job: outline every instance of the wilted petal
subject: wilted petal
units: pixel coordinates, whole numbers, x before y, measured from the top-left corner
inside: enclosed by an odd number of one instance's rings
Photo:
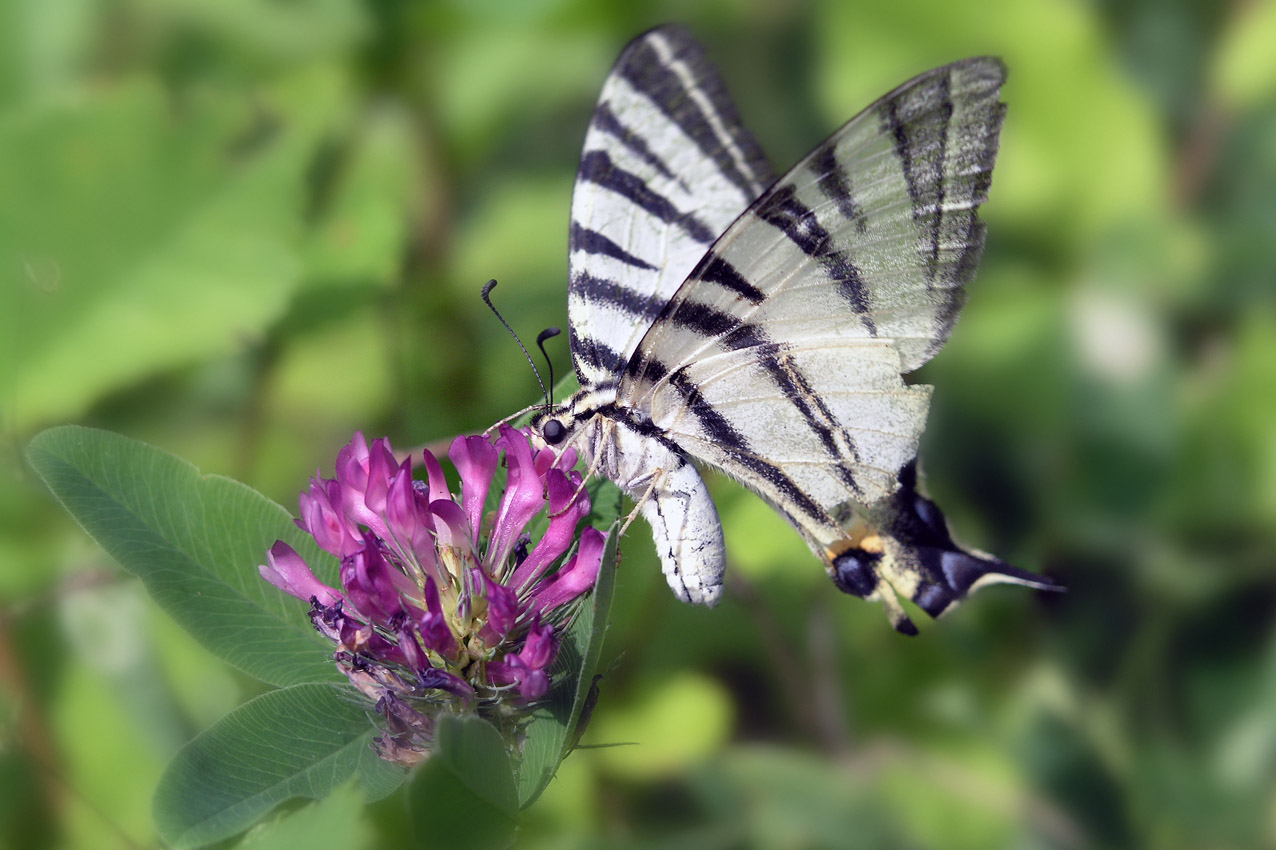
[[[259,565],[259,572],[267,581],[287,593],[305,601],[316,599],[321,606],[333,606],[343,598],[336,590],[324,584],[317,578],[301,556],[290,546],[282,541],[276,541],[267,554],[268,565]]]
[[[352,684],[371,699],[378,700],[387,692],[406,691],[411,687],[400,675],[392,670],[379,660],[374,660],[363,654],[356,654],[346,651],[338,651],[334,658],[338,667],[347,677]]]
[[[447,671],[434,667],[419,671],[419,685],[423,690],[440,689],[450,692],[467,700],[473,697],[475,693],[474,688],[463,679]]]
[[[428,741],[433,737],[433,729],[427,732],[418,733],[422,739],[421,743],[416,743],[417,734],[411,733],[400,735],[382,734],[373,739],[373,748],[381,759],[410,768],[425,760],[429,753]]]
[[[424,591],[426,610],[418,615],[417,623],[423,643],[426,647],[448,658],[455,658],[459,649],[442,607],[438,588],[433,578],[427,578]]]
[[[344,561],[341,570],[342,583],[350,601],[358,611],[382,624],[388,623],[391,618],[403,612],[403,607],[391,573],[392,569],[378,550],[374,539],[370,541],[362,550]]]
[[[518,595],[510,588],[495,581],[480,570],[474,569],[474,578],[483,583],[487,604],[487,620],[480,632],[479,637],[487,647],[497,647],[505,638],[513,627],[519,611]]]
[[[379,664],[407,665],[407,659],[397,642],[388,640],[377,632],[371,625],[347,617],[341,624],[341,636],[338,645],[358,659],[374,661]]]
[[[316,599],[312,599],[309,617],[316,630],[335,643],[340,644],[347,627],[346,622],[348,618],[344,611],[344,600],[339,600],[330,606],[322,604]]]
[[[377,701],[376,709],[388,720],[391,731],[399,734],[410,731],[415,732],[423,731],[432,732],[434,724],[432,719],[414,709],[392,692],[387,692]]]
[[[404,617],[398,626],[397,630],[398,645],[406,660],[407,666],[413,670],[418,671],[426,667],[430,666],[430,662],[417,638],[418,633],[416,625]]]
[[[461,483],[462,504],[473,530],[481,528],[483,509],[495,470],[499,462],[499,452],[485,436],[458,436],[451,445],[448,455],[459,474]]]
[[[606,535],[591,527],[587,527],[582,532],[577,552],[547,583],[537,590],[530,603],[532,610],[546,612],[571,601],[592,588],[596,583],[606,542]]]

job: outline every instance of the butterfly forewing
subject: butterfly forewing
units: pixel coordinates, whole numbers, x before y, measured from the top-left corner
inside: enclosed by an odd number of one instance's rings
[[[588,129],[573,198],[570,238],[569,322],[574,363],[583,387],[613,378],[637,347],[640,338],[710,245],[770,183],[769,168],[761,149],[743,126],[718,74],[696,41],[680,27],[664,27],[637,38],[623,53],[606,82]]]

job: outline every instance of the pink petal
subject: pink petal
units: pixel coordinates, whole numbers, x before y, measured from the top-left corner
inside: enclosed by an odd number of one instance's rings
[[[498,576],[503,569],[515,542],[528,523],[545,506],[544,481],[536,474],[531,448],[525,434],[502,423],[496,446],[504,449],[508,472],[506,488],[488,546],[486,557],[488,568]]]
[[[425,588],[425,598],[427,610],[420,615],[417,622],[422,639],[422,644],[448,658],[455,658],[458,650],[457,644],[442,608],[439,592],[433,579],[427,577]]]
[[[495,470],[499,462],[499,452],[485,436],[458,436],[449,449],[449,457],[459,473],[461,484],[462,502],[472,529],[481,529],[483,509]]]
[[[551,469],[546,476],[550,517],[548,528],[529,555],[516,569],[508,584],[521,593],[542,575],[546,568],[565,553],[572,543],[578,523],[589,511],[588,499],[581,499],[571,502],[579,486],[560,470]]]
[[[282,541],[276,541],[267,554],[268,564],[259,566],[259,572],[267,581],[287,593],[305,601],[315,598],[324,606],[331,606],[342,599],[340,593],[319,581],[302,557],[290,546]]]
[[[537,591],[531,602],[532,609],[539,613],[546,612],[573,600],[592,588],[596,583],[606,542],[606,535],[591,527],[586,527],[582,532],[577,552],[553,577],[547,584]]]
[[[424,464],[427,471],[430,501],[451,500],[452,496],[449,490],[443,470],[436,457],[427,450],[424,454]]]
[[[480,632],[480,638],[487,647],[495,647],[503,641],[513,627],[518,613],[519,606],[517,594],[510,588],[495,582],[480,570],[474,569],[482,581],[488,605],[486,622]]]
[[[379,438],[372,443],[369,452],[367,484],[364,493],[364,504],[368,510],[377,515],[384,513],[386,497],[391,481],[399,465],[395,459],[388,438]]]
[[[351,441],[338,452],[336,464],[336,477],[343,487],[363,493],[366,488],[369,451],[364,435],[359,431],[355,431]]]

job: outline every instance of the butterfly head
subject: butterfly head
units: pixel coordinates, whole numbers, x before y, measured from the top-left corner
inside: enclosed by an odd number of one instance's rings
[[[558,418],[547,417],[544,422],[540,425],[539,432],[546,443],[552,446],[556,446],[562,443],[568,437],[568,429]]]
[[[571,399],[564,403],[544,407],[532,417],[531,426],[533,431],[546,445],[560,449],[564,448],[573,441],[580,429],[581,421],[577,419],[571,407]]]
[[[604,386],[600,388],[582,389],[561,403],[543,408],[533,416],[531,423],[532,428],[545,444],[559,449],[572,445],[589,455],[596,433],[591,429],[591,425],[606,417],[614,407],[616,393],[614,387]]]

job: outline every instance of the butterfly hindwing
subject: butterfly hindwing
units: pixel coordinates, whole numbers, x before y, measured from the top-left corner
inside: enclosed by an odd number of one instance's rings
[[[904,386],[899,373],[899,355],[887,341],[827,338],[791,343],[767,343],[699,358],[653,389],[650,397],[652,422],[688,454],[745,482],[792,519],[811,543],[827,549],[844,537],[842,507],[849,501],[867,504],[879,501],[896,490],[898,470],[915,455],[930,396],[929,386]]]
[[[638,37],[625,49],[606,81],[588,128],[573,197],[570,236],[569,320],[574,364],[582,385],[597,384],[613,376],[630,357],[644,332],[708,248],[770,182],[769,166],[758,144],[743,126],[720,78],[698,43],[681,27],[662,27]]]

